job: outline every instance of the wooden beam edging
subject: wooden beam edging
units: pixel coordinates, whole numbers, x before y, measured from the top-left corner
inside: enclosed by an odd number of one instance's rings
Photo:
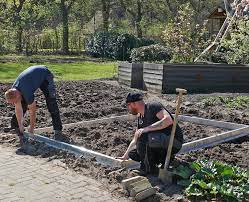
[[[216,146],[216,145],[238,138],[249,135],[249,126],[241,124],[213,120],[195,117],[180,115],[179,120],[203,125],[207,125],[216,127],[229,129],[233,129],[233,130],[209,137],[194,141],[183,144],[182,149],[177,153],[185,153],[208,147]],[[87,158],[91,158],[95,157],[97,161],[101,164],[106,165],[113,167],[137,167],[137,163],[133,162],[127,162],[120,160],[114,158],[85,148],[61,142],[39,135],[34,135],[25,133],[25,135],[34,140],[39,142],[43,142],[48,145],[58,149],[61,149],[77,155],[81,155]],[[89,125],[103,122],[113,120],[133,120],[135,116],[127,115],[120,116],[116,116],[105,118],[92,120],[88,121],[84,121],[73,123],[63,125],[64,129],[80,125]],[[39,133],[46,132],[51,132],[53,127],[46,127],[44,128],[37,129],[34,131]]]
[[[249,135],[249,126],[248,126],[234,130],[226,132],[220,134],[194,141],[183,144],[182,148],[178,153],[178,154],[185,153],[192,151],[198,150],[199,149],[203,149],[203,148],[215,146],[221,143],[223,143],[237,138]]]
[[[63,129],[66,129],[72,127],[81,125],[86,126],[88,125],[100,123],[112,120],[132,120],[133,118],[133,116],[131,115],[122,115],[120,116],[114,116],[100,119],[96,119],[87,121],[82,121],[74,123],[64,124],[63,125]],[[51,127],[45,127],[43,128],[39,128],[34,130],[35,133],[39,133],[52,132],[53,130],[53,128]]]
[[[25,133],[25,136],[39,142],[43,142],[48,145],[54,148],[60,149],[77,155],[81,155],[86,158],[95,158],[97,162],[98,162],[103,165],[106,165],[112,167],[124,167],[129,168],[136,167],[138,166],[137,162],[131,161],[123,161],[110,156],[99,153],[85,148],[54,140],[40,135]],[[242,128],[223,133],[209,137],[198,140],[183,144],[183,145],[182,149],[178,152],[178,154],[185,153],[196,150],[217,145],[221,143],[235,139],[240,137],[247,136],[249,133],[249,126],[247,126]]]
[[[191,116],[179,115],[179,121],[184,121],[193,123],[197,124],[204,125],[212,126],[220,128],[230,129],[232,130],[242,128],[247,126],[248,125],[234,123],[230,122],[219,121],[211,119],[208,119]]]
[[[191,122],[192,123],[203,125],[213,126],[215,127],[229,129],[237,129],[247,126],[243,124],[238,124],[230,122],[219,121],[215,120],[202,118],[191,116],[179,115],[179,121]],[[82,121],[74,123],[64,124],[63,127],[64,129],[76,126],[83,125],[88,125],[105,122],[105,121],[116,120],[134,120],[134,116],[133,116],[129,114],[127,115],[115,116],[99,119],[92,120],[86,121]],[[36,134],[37,133],[52,132],[53,131],[52,127],[46,127],[42,128],[39,128],[34,130]]]
[[[80,155],[86,158],[95,158],[97,162],[101,163],[100,164],[112,167],[121,167],[123,161],[107,155],[87,149],[86,148],[77,146],[62,142],[51,139],[50,138],[35,134],[33,134],[25,133],[25,136],[38,142],[42,142],[54,148],[59,149],[72,153],[79,156]]]

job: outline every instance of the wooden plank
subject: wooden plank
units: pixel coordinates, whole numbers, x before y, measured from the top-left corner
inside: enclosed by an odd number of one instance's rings
[[[144,80],[148,80],[155,79],[160,81],[164,80],[163,79],[162,75],[148,74],[144,74],[143,76]]]
[[[74,123],[64,124],[63,125],[63,129],[72,128],[70,127],[84,126],[91,125],[99,123],[108,122],[114,120],[125,120],[129,121],[130,120],[134,120],[135,117],[132,115],[128,114],[128,115],[115,116],[103,118],[101,119],[97,119],[86,121],[82,121]],[[53,128],[51,127],[45,127],[43,128],[39,128],[34,130],[35,133],[39,133],[52,132],[53,130]]]
[[[44,136],[34,134],[24,133],[25,136],[36,141],[45,143],[46,144],[54,148],[60,149],[66,151],[70,153],[73,153],[77,155],[80,155],[86,158],[95,158],[97,162],[98,162],[103,165],[114,167],[121,167],[122,160],[117,159],[113,157],[102,154],[85,148],[69,144],[62,142],[57,141],[52,139],[50,139]]]
[[[144,63],[144,65],[143,65],[145,72],[147,69],[152,70],[163,70],[164,66],[163,64],[159,64],[149,63]]]
[[[131,73],[123,72],[121,71],[118,73],[120,77],[127,77],[130,81],[131,79]]]
[[[161,92],[162,90],[162,86],[160,85],[155,85],[147,83],[145,83],[146,88],[150,90],[153,90]]]
[[[161,70],[145,69],[144,68],[143,72],[149,74],[163,74],[163,69]]]
[[[240,128],[247,127],[247,125],[241,124],[239,124],[228,122],[214,120],[201,118],[192,116],[188,116],[180,115],[178,117],[179,121],[195,123],[196,124],[211,126],[219,128],[232,129],[230,130],[238,129]]]
[[[119,67],[118,72],[124,72],[131,73],[132,71],[132,69],[123,67]]]
[[[244,136],[249,134],[249,126],[247,126],[242,128],[241,128],[227,132],[222,133],[220,134],[205,138],[194,141],[187,143],[183,144],[182,149],[178,152],[180,153],[184,153],[197,150],[203,148],[214,146],[219,144],[223,142],[231,140],[235,138]]]
[[[144,73],[143,76],[144,80],[146,78],[150,79],[154,79],[163,80],[163,78],[162,74],[148,74]]]
[[[162,81],[160,80],[158,80],[154,78],[144,78],[145,85],[146,84],[157,85],[161,86],[159,87],[162,88]]]

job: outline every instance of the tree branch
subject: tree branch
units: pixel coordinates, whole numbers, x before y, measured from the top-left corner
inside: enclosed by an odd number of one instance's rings
[[[132,9],[127,8],[127,7],[123,0],[120,0],[121,6],[129,13],[134,17],[136,16],[136,13],[131,10]]]

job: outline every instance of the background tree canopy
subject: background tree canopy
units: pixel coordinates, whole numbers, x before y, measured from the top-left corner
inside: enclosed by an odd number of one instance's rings
[[[105,44],[108,42],[100,37],[112,37],[109,41],[112,45],[111,49],[115,52],[106,55],[106,52],[98,53],[94,52],[94,54],[101,57],[105,56],[116,59],[120,59],[131,60],[130,55],[131,49],[154,44],[165,46],[165,48],[174,52],[178,52],[178,56],[174,55],[172,61],[188,62],[204,48],[210,36],[205,38],[205,28],[204,23],[208,15],[223,1],[215,0],[206,1],[200,0],[160,0],[156,1],[152,0],[54,0],[0,0],[0,53],[26,53],[27,55],[37,53],[45,53],[80,54],[85,51],[90,52],[99,45],[94,44],[94,38]],[[142,39],[152,41],[149,43],[137,43]],[[121,47],[114,47],[115,44],[120,46],[121,43],[124,50],[117,50]],[[185,42],[179,48],[179,41]],[[205,43],[200,43],[201,41],[205,39]],[[186,50],[191,51],[186,54]],[[116,36],[117,41],[113,40]]]

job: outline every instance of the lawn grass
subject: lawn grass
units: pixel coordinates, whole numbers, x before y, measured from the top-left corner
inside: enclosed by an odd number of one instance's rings
[[[78,62],[76,63],[44,63],[50,70],[50,71],[54,73],[56,81],[57,80],[88,80],[104,78],[111,78],[117,73],[116,64],[115,62],[105,62],[101,63],[89,62]],[[20,73],[29,66],[36,65],[35,63],[23,62],[8,62],[6,63],[0,63],[0,82],[13,82]]]

